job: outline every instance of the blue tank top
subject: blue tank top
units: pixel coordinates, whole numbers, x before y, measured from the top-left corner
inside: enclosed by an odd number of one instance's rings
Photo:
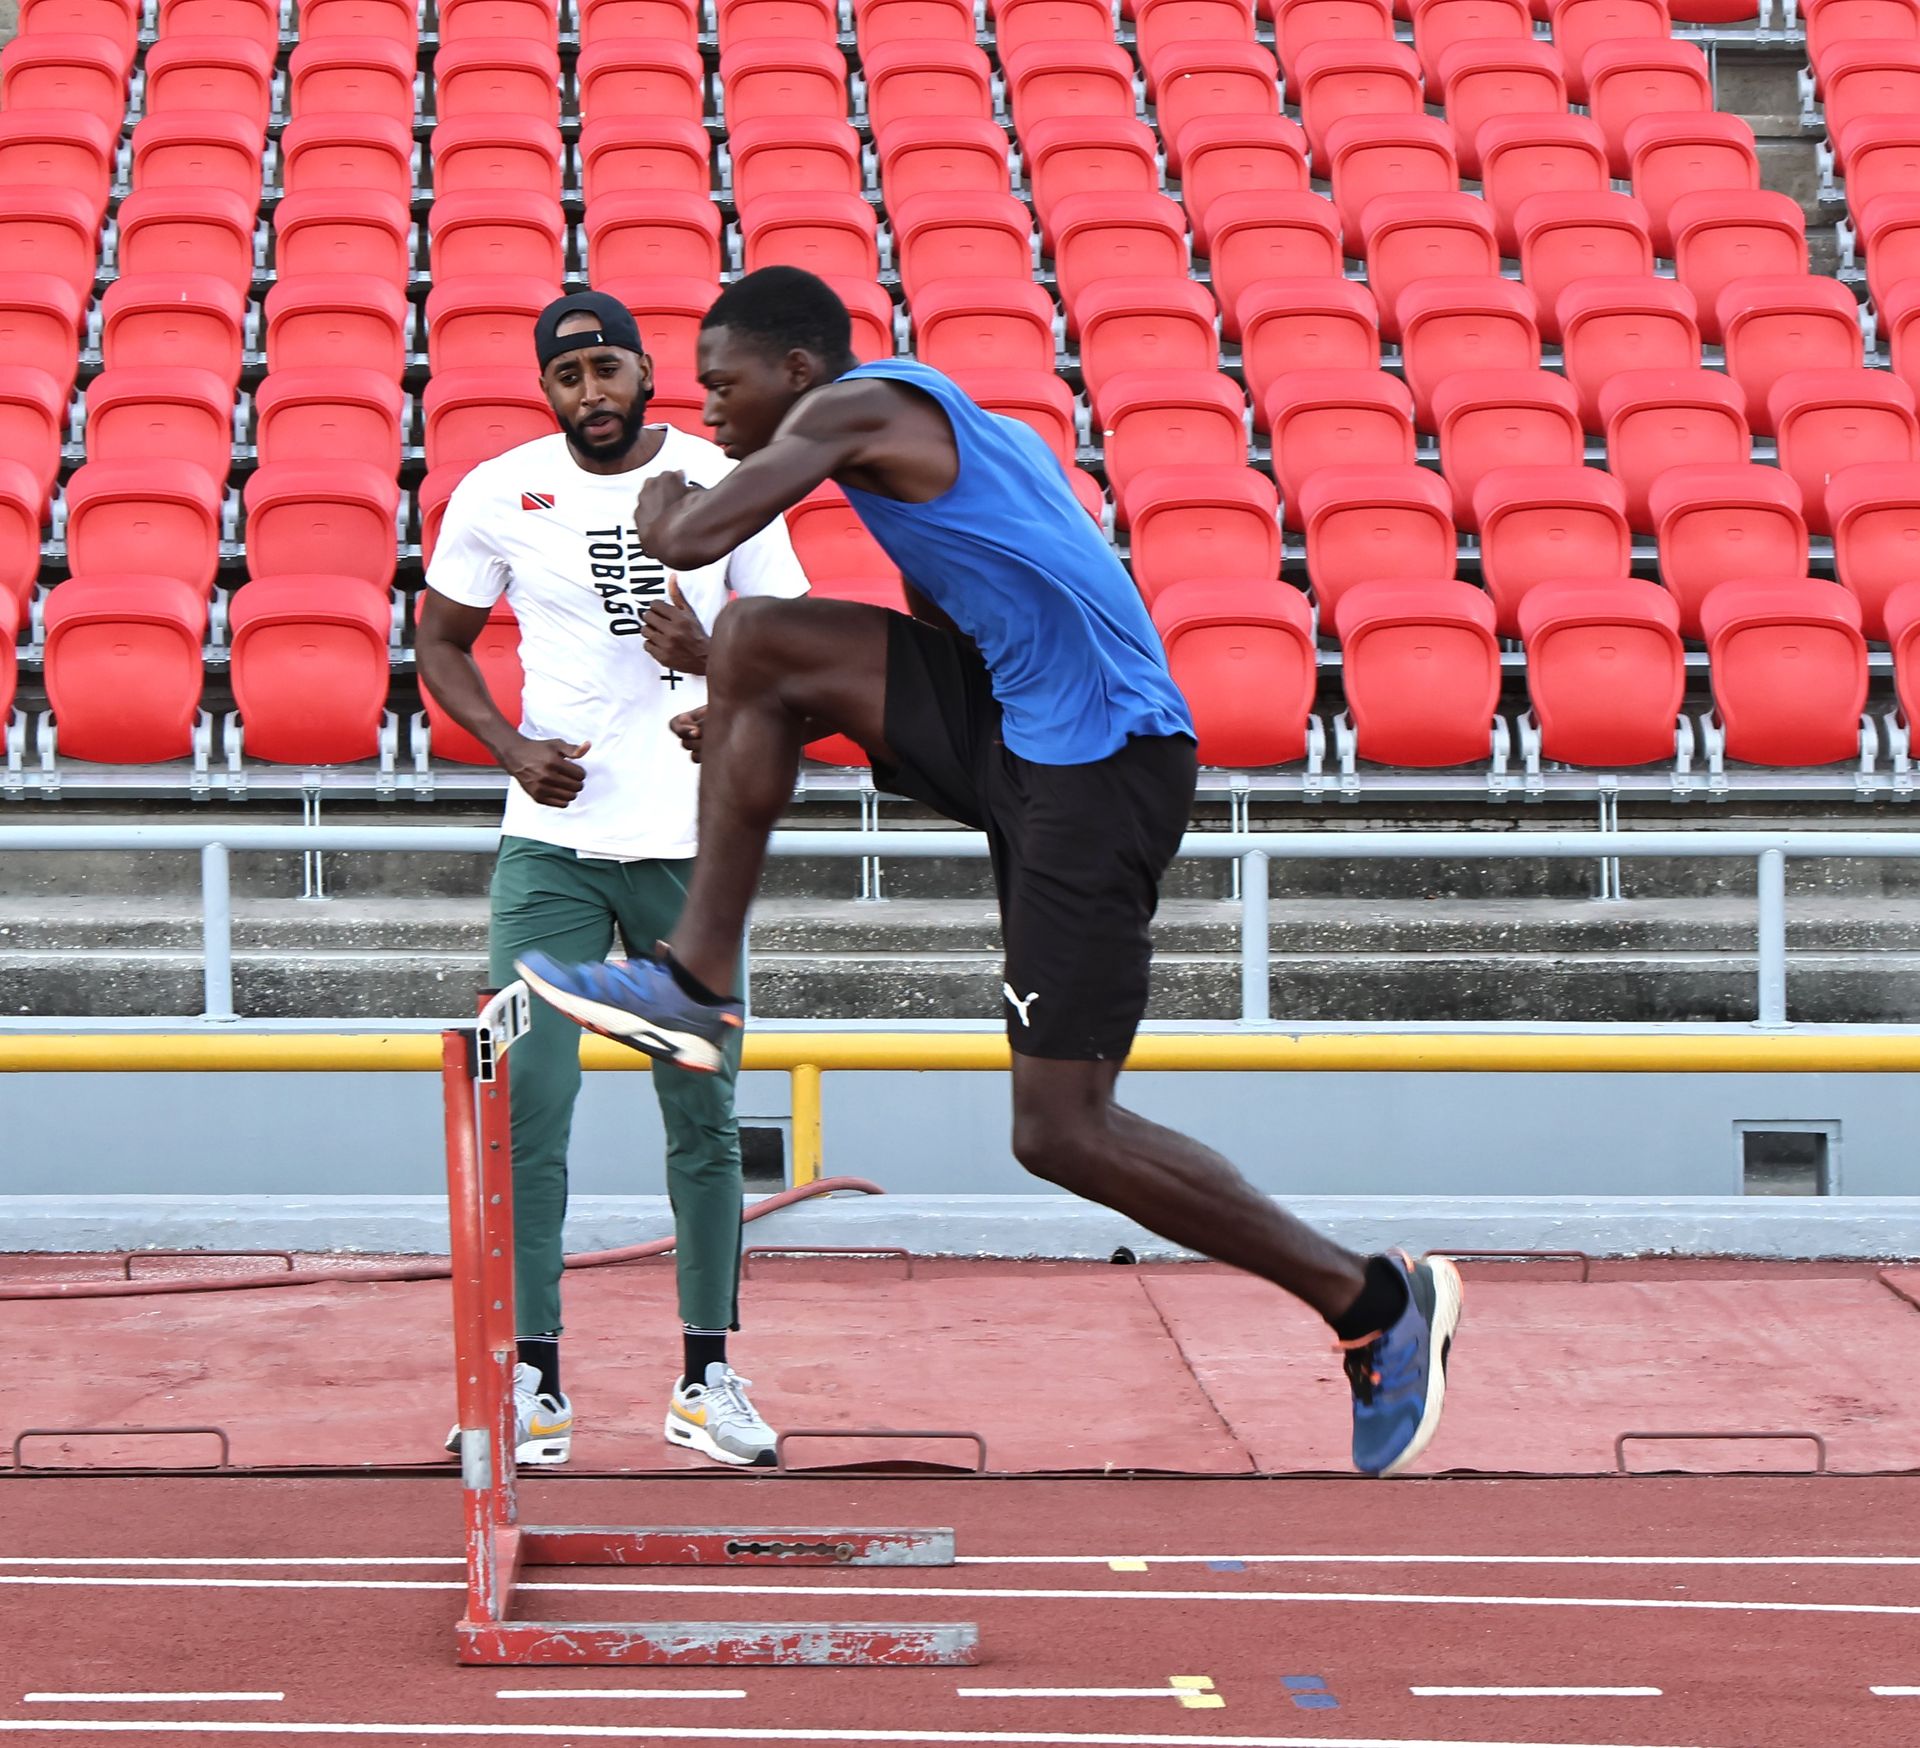
[[[1107,758],[1132,736],[1193,735],[1190,713],[1168,670],[1163,648],[1135,586],[1101,531],[1078,501],[1056,457],[1030,426],[980,409],[949,377],[914,360],[894,359],[858,366],[846,376],[897,380],[929,395],[948,416],[960,462],[954,486],[933,501],[912,504],[846,487],[847,500],[910,584],[974,641],[984,658],[1001,711],[1004,743],[1023,759],[1055,766]]]

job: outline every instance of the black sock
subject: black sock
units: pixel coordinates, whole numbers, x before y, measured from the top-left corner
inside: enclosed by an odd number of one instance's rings
[[[538,1393],[559,1398],[561,1394],[560,1383],[558,1332],[517,1339],[517,1358],[519,1362],[534,1367],[539,1373]]]
[[[728,1004],[733,998],[715,992],[692,976],[664,944],[660,950],[660,956],[680,990],[691,999],[705,1005],[717,1007]]]
[[[707,1365],[717,1363],[725,1365],[727,1357],[727,1330],[699,1330],[688,1326],[683,1329],[683,1383],[705,1385]]]
[[[1357,1341],[1385,1331],[1404,1313],[1409,1302],[1407,1281],[1399,1266],[1383,1255],[1366,1258],[1364,1284],[1358,1297],[1346,1311],[1329,1320],[1340,1341]]]

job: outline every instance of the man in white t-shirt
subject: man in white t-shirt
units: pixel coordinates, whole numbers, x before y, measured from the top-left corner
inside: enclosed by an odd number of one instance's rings
[[[567,961],[604,957],[617,935],[628,955],[648,955],[676,922],[696,846],[697,769],[669,724],[704,701],[707,633],[730,595],[799,596],[808,587],[779,518],[713,565],[671,575],[641,550],[631,523],[640,485],[663,470],[711,485],[735,465],[707,441],[644,420],[653,374],[635,316],[613,297],[589,291],[557,299],[537,318],[535,343],[542,383],[561,430],[475,466],[452,493],[421,599],[416,649],[419,677],[440,710],[482,741],[512,777],[491,893],[490,962],[496,984],[512,981],[514,958],[537,946]],[[737,1328],[742,1188],[733,1095],[738,1043],[719,1074],[694,1076],[659,1064],[654,1081],[667,1133],[667,1180],[674,1216],[684,1363],[665,1416],[666,1439],[731,1464],[770,1466],[775,1438],[727,1360],[727,1332]],[[566,1462],[574,1417],[558,1373],[568,1134],[580,1080],[578,1028],[555,1010],[536,1002],[531,1033],[513,1051],[512,1109],[519,1461]],[[470,650],[503,594],[520,625],[524,687],[517,727],[494,702]]]

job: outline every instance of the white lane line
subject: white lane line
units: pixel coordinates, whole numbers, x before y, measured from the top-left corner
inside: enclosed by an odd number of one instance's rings
[[[267,1703],[284,1701],[284,1692],[153,1692],[107,1691],[103,1692],[30,1692],[23,1695],[23,1703],[141,1703]]]
[[[1662,1697],[1662,1689],[1650,1686],[1413,1686],[1408,1690],[1413,1696],[1431,1698],[1589,1698],[1612,1697]]]
[[[1872,1686],[1869,1691],[1878,1697],[1920,1698],[1920,1686],[1882,1686]]]
[[[656,1583],[540,1583],[518,1585],[520,1591],[574,1594],[725,1595],[868,1597],[971,1601],[994,1600],[1029,1601],[1275,1603],[1647,1610],[1906,1617],[1920,1616],[1920,1605],[1688,1599],[1307,1591],[1243,1591],[871,1586],[842,1584]],[[0,1575],[0,1586],[79,1586],[306,1590],[459,1591],[464,1585],[434,1581],[237,1578],[73,1577],[42,1575]]]
[[[169,1568],[295,1568],[312,1567],[365,1568],[394,1567],[459,1567],[465,1563],[460,1556],[409,1557],[122,1557],[90,1557],[0,1556],[0,1566],[72,1569],[115,1567]]]
[[[305,1723],[206,1721],[59,1720],[35,1721],[0,1719],[0,1734],[52,1730],[128,1733],[233,1734],[436,1738],[553,1737],[584,1739],[746,1742],[997,1744],[1049,1748],[1208,1748],[1549,1748],[1544,1743],[1407,1737],[1251,1736],[1188,1732],[1164,1734],[1009,1731],[861,1730],[591,1725],[523,1722],[489,1724],[429,1723]],[[1563,1743],[1550,1748],[1648,1748],[1644,1745]]]
[[[544,1688],[496,1690],[496,1698],[503,1700],[603,1699],[728,1700],[743,1700],[748,1697],[747,1690],[733,1689],[704,1690],[649,1688]]]
[[[998,1699],[1027,1698],[1059,1699],[1100,1698],[1186,1699],[1191,1691],[1164,1686],[1160,1687],[1136,1688],[1014,1687],[1010,1688],[964,1687],[955,1689],[959,1697]]]

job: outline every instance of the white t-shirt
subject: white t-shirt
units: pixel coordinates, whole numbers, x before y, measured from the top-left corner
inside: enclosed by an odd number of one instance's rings
[[[657,457],[645,466],[610,476],[581,469],[559,433],[518,446],[473,468],[451,495],[426,582],[456,603],[487,609],[505,595],[519,622],[524,680],[521,732],[532,738],[589,743],[583,789],[565,809],[539,805],[516,783],[510,786],[502,831],[602,857],[686,858],[695,854],[698,769],[668,726],[673,717],[706,701],[705,679],[663,669],[647,651],[641,633],[646,608],[667,598],[667,570],[642,552],[632,526],[638,489],[654,473],[678,470],[694,485],[712,485],[735,466],[716,445],[669,427]],[[674,575],[684,599],[709,633],[729,594],[797,597],[809,587],[778,516],[719,563]]]

